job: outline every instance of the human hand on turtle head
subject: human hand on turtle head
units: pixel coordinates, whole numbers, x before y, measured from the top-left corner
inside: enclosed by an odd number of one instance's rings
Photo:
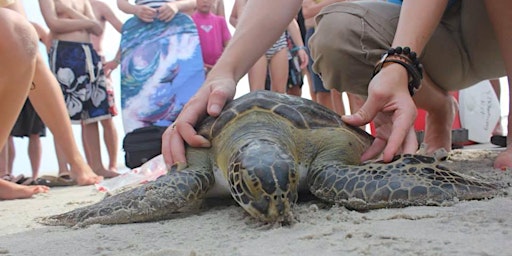
[[[360,126],[365,125],[373,120],[376,128],[376,133],[374,142],[362,156],[360,160],[365,161],[374,158],[382,152],[382,160],[386,162],[390,162],[397,153],[415,153],[418,147],[417,139],[414,131],[413,126],[417,113],[416,107],[409,93],[407,85],[408,79],[407,71],[398,64],[389,64],[384,67],[371,81],[368,88],[368,98],[362,107],[354,115],[343,116],[343,121],[354,126]]]
[[[194,126],[208,115],[215,117],[219,115],[226,103],[234,98],[236,89],[236,83],[234,78],[220,75],[216,76],[213,70],[209,74],[208,78],[198,91],[186,104],[175,121],[164,133],[162,137],[162,152],[165,163],[169,166],[173,164],[177,164],[181,166],[186,163],[185,150],[185,143],[193,147],[209,147],[211,144],[207,139],[197,133]]]

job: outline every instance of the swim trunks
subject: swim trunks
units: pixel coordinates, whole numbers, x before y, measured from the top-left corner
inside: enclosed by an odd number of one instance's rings
[[[73,42],[57,40],[54,40],[50,53],[50,66],[60,84],[64,97],[68,113],[73,124],[87,123],[91,123],[110,118],[113,116],[109,111],[110,108],[107,90],[107,83],[104,75],[100,58],[90,43]]]
[[[43,137],[46,135],[46,129],[45,125],[40,118],[33,107],[29,99],[27,99],[11,132],[11,136],[20,137],[28,137],[31,135],[37,134]]]
[[[267,50],[265,54],[267,59],[269,60],[277,53],[283,49],[288,47],[286,33],[283,33],[279,38],[273,45],[272,47]]]

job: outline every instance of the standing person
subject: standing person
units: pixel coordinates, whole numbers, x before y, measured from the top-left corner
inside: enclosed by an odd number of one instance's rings
[[[46,127],[45,125],[35,110],[29,99],[27,99],[24,104],[11,132],[8,144],[8,170],[11,177],[12,177],[12,170],[16,152],[13,141],[13,137],[28,137],[29,140],[28,145],[28,154],[32,171],[32,177],[24,179],[23,184],[33,184],[39,175],[39,171],[42,155],[41,137],[46,137]],[[49,36],[47,30],[37,23],[31,22],[34,27],[35,28],[39,38],[39,49],[42,56],[47,54],[46,44]]]
[[[5,37],[0,42],[0,63],[10,63],[0,70],[0,108],[4,110],[0,118],[0,147],[4,147],[9,134],[27,96],[28,95],[36,110],[65,150],[66,156],[70,161],[72,176],[79,185],[89,185],[101,181],[102,177],[96,175],[85,162],[78,150],[72,133],[70,121],[66,116],[63,95],[59,92],[57,83],[42,58],[37,52],[37,33],[26,19],[21,3],[15,0],[0,0],[0,33]],[[49,188],[41,185],[31,186],[20,185],[0,179],[0,200],[27,198],[39,193],[47,192]]]
[[[50,65],[61,87],[66,103],[68,113],[72,123],[81,124],[82,130],[82,139],[88,162],[95,173],[105,177],[113,177],[119,175],[114,170],[106,170],[101,160],[101,153],[99,140],[98,121],[112,118],[108,99],[105,79],[101,65],[100,58],[94,49],[91,42],[91,34],[101,35],[103,30],[100,24],[95,18],[89,0],[82,0],[70,2],[64,2],[57,0],[39,0],[40,6],[44,18],[51,32],[53,40],[50,55]],[[67,165],[69,161],[63,157],[65,152],[56,142],[56,149],[59,160],[59,177],[68,175]]]
[[[58,83],[45,62],[41,54],[36,55],[35,72],[32,76],[23,69],[18,70],[25,72],[21,74],[32,80],[30,90],[28,95],[30,100],[37,112],[53,134],[55,142],[61,146],[70,165],[70,174],[72,179],[79,185],[90,185],[101,181],[103,178],[94,173],[84,160],[79,151],[74,137],[72,132],[70,120],[66,113],[66,109],[62,95],[59,88]],[[22,5],[19,1],[13,0],[4,2],[4,7],[20,14],[26,18]],[[16,76],[17,73],[9,69],[11,65],[3,67],[2,71],[6,71],[7,76],[15,76],[9,85],[16,84],[23,85],[22,81],[16,82],[19,77]],[[4,63],[11,63],[14,67],[18,68],[14,62],[5,61]],[[11,108],[0,105],[6,112]],[[0,139],[4,135],[0,131]],[[10,96],[10,93],[5,94],[0,94]],[[10,100],[8,104],[14,104]],[[15,116],[20,112],[15,112]],[[9,122],[1,122],[7,124]],[[25,93],[24,98],[27,98]]]
[[[220,57],[224,49],[227,45],[231,37],[225,18],[217,15],[211,12],[212,7],[215,0],[197,0],[197,4],[196,11],[193,13],[192,17],[198,29],[204,65],[206,72],[210,71]]]
[[[98,0],[90,0],[93,11],[96,18],[98,20],[103,31],[100,35],[91,35],[91,39],[93,47],[100,57],[103,64],[103,74],[105,77],[107,95],[109,107],[109,111],[112,117],[116,116],[118,113],[115,103],[113,82],[111,78],[111,71],[115,69],[119,66],[121,55],[119,48],[114,59],[110,61],[106,61],[103,50],[102,42],[104,41],[104,33],[107,21],[115,30],[121,33],[123,23],[121,21],[107,4]],[[103,128],[103,138],[109,157],[109,164],[107,169],[111,172],[117,172],[118,143],[119,145],[117,129],[113,121],[113,118],[107,118],[100,121]]]
[[[448,1],[404,1],[402,7],[384,2],[353,1],[334,4],[324,8],[316,18],[317,24],[316,30],[309,43],[315,64],[313,68],[327,84],[339,90],[369,96],[363,106],[354,114],[342,118],[351,125],[360,126],[373,120],[377,128],[376,140],[360,160],[370,159],[381,153],[384,161],[389,162],[397,153],[413,153],[419,148],[413,127],[418,107],[427,110],[425,142],[429,145],[428,154],[442,148],[449,150],[451,145],[451,128],[455,112],[453,99],[446,91],[468,87],[480,81],[507,75],[510,87],[512,80],[512,2],[504,0],[480,1],[456,1],[447,6]],[[301,5],[301,1],[282,1],[261,0],[249,2],[230,44],[194,98],[185,107],[173,126],[164,133],[162,151],[167,163],[186,163],[184,143],[199,147],[206,147],[211,144],[194,130],[194,125],[206,115],[217,116],[227,102],[234,97],[236,83],[259,57],[276,39],[293,18]],[[494,163],[495,168],[512,167],[512,143],[507,143],[507,149],[498,156]],[[512,118],[509,114],[508,135],[512,134]],[[250,44],[253,51],[242,51]],[[506,139],[512,142],[512,135]]]

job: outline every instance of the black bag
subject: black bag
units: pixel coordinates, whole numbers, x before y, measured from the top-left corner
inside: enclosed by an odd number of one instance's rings
[[[158,155],[161,154],[162,139],[162,135],[167,128],[168,127],[154,126],[149,126],[136,129],[131,132],[127,133],[123,140],[123,148],[125,152],[125,165],[130,168],[134,168],[138,167],[149,160]]]

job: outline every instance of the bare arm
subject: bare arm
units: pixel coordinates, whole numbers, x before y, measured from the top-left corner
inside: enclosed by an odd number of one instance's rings
[[[94,21],[95,25],[92,28],[88,29],[89,32],[97,36],[99,36],[103,33],[103,29],[101,25],[98,21],[95,16],[90,2],[89,1],[85,1],[85,17],[89,19],[90,20]]]
[[[225,104],[234,98],[236,83],[278,38],[297,14],[303,0],[258,0],[248,2],[245,11],[240,17],[236,32],[220,58],[209,74],[204,84],[185,106],[175,122],[163,135],[162,146],[162,153],[167,164],[180,163],[179,168],[183,167],[186,162],[185,153],[185,142],[191,146],[202,147],[210,146],[210,142],[198,134],[193,128],[197,122],[207,115],[218,116]],[[251,46],[251,51],[247,51],[247,46]]]
[[[122,30],[123,22],[118,18],[110,7],[103,2],[97,2],[100,11],[101,17],[96,17],[99,18],[97,19],[102,18],[108,22],[121,34]]]
[[[58,18],[55,3],[53,0],[39,0],[39,3],[42,15],[47,25],[53,33],[68,33],[73,32],[79,30],[86,30],[90,29],[95,26],[98,25],[96,21],[87,19],[76,19]]]
[[[163,5],[158,8],[157,17],[160,20],[165,22],[169,22],[178,12],[190,13],[191,12],[195,9],[196,5],[196,1],[194,0],[180,0],[172,2],[171,2],[163,4]]]
[[[49,32],[47,30],[37,23],[33,22],[30,22],[34,27],[35,28],[38,35],[40,41],[44,43],[45,42],[47,41],[48,34]]]
[[[216,65],[233,71],[237,82],[250,68],[280,36],[296,15],[300,7],[302,1],[298,0],[283,0],[279,1],[265,0],[259,0],[257,1],[248,1],[247,3],[239,2],[239,10],[243,9],[243,12],[239,19],[239,23],[236,31],[228,46],[219,61],[223,65]],[[247,45],[251,45],[252,50],[248,52],[246,50]]]
[[[412,127],[416,114],[416,106],[408,91],[408,75],[405,68],[396,63],[391,63],[383,68],[371,81],[368,88],[368,98],[364,105],[353,115],[343,117],[344,121],[352,125],[359,126],[364,125],[373,120],[382,120],[380,124],[391,123],[390,133],[377,133],[377,138],[367,152],[363,155],[361,160],[368,160],[383,151],[383,161],[390,161],[401,147],[405,153],[413,153],[417,148],[417,142]],[[435,29],[439,24],[443,13],[447,5],[447,0],[439,0],[434,2],[430,0],[405,0],[402,5],[397,30],[392,45],[394,47],[399,46],[403,47],[407,46],[420,55]]]
[[[217,0],[217,2],[215,10],[215,14],[219,16],[221,16],[225,18],[225,12],[224,1],[222,0]]]
[[[236,27],[238,20],[238,9],[237,5],[238,5],[236,0],[235,0],[233,5],[231,13],[229,19],[229,23],[234,27]]]
[[[132,14],[136,16],[145,22],[152,22],[156,16],[156,10],[150,7],[143,5],[134,5],[129,3],[128,0],[117,0],[117,5],[120,10],[128,14]]]
[[[296,20],[294,19],[288,26],[287,30],[293,42],[296,47],[299,47],[298,51],[298,55],[300,59],[301,63],[300,68],[302,69],[306,68],[307,65],[309,60],[304,48],[304,43],[301,35],[299,26]]]

